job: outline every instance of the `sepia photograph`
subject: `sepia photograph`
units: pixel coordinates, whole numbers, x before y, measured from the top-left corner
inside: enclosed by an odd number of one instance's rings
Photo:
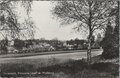
[[[119,24],[119,18],[120,0],[0,0],[0,78],[57,78],[119,78],[119,29],[120,31]]]

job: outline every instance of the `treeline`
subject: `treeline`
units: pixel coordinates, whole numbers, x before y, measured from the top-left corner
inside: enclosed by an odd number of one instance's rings
[[[87,49],[87,40],[82,40],[75,38],[77,39],[66,40],[68,41],[63,41],[55,39],[51,40],[39,39],[33,39],[25,40],[15,39],[12,41],[8,41],[7,39],[1,40],[1,46],[0,44],[1,53],[19,53],[34,52],[49,51],[58,51],[73,50],[80,50]],[[99,49],[100,47],[98,38],[96,41],[93,37],[93,44],[92,48],[95,49]]]

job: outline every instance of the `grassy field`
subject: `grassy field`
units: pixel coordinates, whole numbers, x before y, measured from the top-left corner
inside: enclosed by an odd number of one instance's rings
[[[31,62],[29,63],[35,63],[36,64],[42,62],[42,60],[45,61],[50,60],[55,58],[56,59],[62,61],[72,59],[76,60],[84,58],[86,58],[87,53],[85,52],[80,52],[82,51],[79,52],[75,51],[71,53],[67,53],[55,54],[49,54],[45,55],[47,54],[42,55],[38,55],[32,56],[34,55],[30,56],[25,57],[23,54],[24,57],[16,57],[12,56],[8,57],[9,56],[2,58],[1,56],[0,60],[0,64],[9,63],[25,63],[23,62],[27,63]],[[95,55],[101,54],[102,51],[93,51],[92,54],[92,56],[97,56]]]
[[[50,78],[117,78],[118,76],[118,70],[119,66],[118,64],[108,63],[110,62],[106,63],[103,62],[91,64],[89,67],[86,62],[82,60],[68,60],[63,62],[63,61],[61,62],[58,60],[54,58],[55,59],[53,59],[47,61],[43,61],[43,59],[41,63],[37,63],[39,62],[32,64],[34,63],[11,63],[1,64],[0,69],[1,67],[1,71],[0,73],[2,77],[12,77],[10,76],[15,77],[33,77]]]
[[[68,51],[51,51],[45,52],[41,52],[33,53],[35,52],[31,53],[20,53],[14,54],[16,53],[12,54],[2,54],[1,53],[0,58],[11,58],[15,57],[13,58],[20,57],[24,57],[31,56],[44,55],[56,54],[69,53],[83,52],[87,52],[87,50],[72,50]],[[103,51],[100,49],[92,49],[92,51]]]
[[[60,54],[59,54],[55,57],[51,57],[51,56],[47,58],[39,58],[38,59],[39,55],[34,57],[38,57],[36,58],[23,57],[13,58],[1,58],[0,68],[1,70],[0,75],[3,77],[31,77],[48,78],[119,78],[118,74],[119,70],[118,71],[119,66],[118,62],[119,62],[117,57],[115,62],[114,59],[112,59],[106,60],[101,58],[101,56],[96,56],[92,57],[92,63],[89,67],[87,64],[86,60],[84,59],[77,59],[79,60],[70,59],[67,57],[72,57],[68,52],[66,57],[66,55],[64,56]],[[74,55],[72,56],[81,56],[78,54]],[[60,56],[60,55],[64,57],[58,58],[56,58]],[[1,63],[2,59],[7,59],[5,60],[7,61],[3,60]],[[114,60],[115,63],[113,63]],[[32,57],[34,56],[29,56]]]

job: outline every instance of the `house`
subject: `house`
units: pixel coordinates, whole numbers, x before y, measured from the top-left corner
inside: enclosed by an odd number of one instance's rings
[[[48,51],[55,51],[55,48],[52,46],[51,45],[48,49]]]
[[[72,50],[74,46],[75,45],[69,45],[69,44],[66,46],[68,50]]]

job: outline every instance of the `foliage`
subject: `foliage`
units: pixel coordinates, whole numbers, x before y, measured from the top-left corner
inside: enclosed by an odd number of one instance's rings
[[[8,37],[9,35],[9,37],[14,39],[15,38],[19,38],[19,37],[24,35],[21,35],[25,33],[21,32],[21,30],[27,30],[28,32],[29,28],[34,28],[32,27],[28,26],[30,27],[26,27],[24,26],[23,28],[23,23],[22,25],[19,21],[18,22],[19,18],[15,9],[17,8],[17,6],[16,8],[17,4],[21,4],[22,7],[24,7],[29,18],[29,14],[31,9],[31,0],[26,0],[28,1],[24,0],[19,1],[9,0],[1,0],[0,3],[0,24],[1,24],[0,28],[0,32],[1,34],[4,33],[3,36],[6,36],[6,33]],[[25,20],[24,22],[26,22]],[[29,32],[28,33],[29,35]]]
[[[111,0],[112,1],[108,0],[100,1],[93,0],[95,1],[91,0],[73,0],[69,1],[58,1],[55,6],[53,10],[53,15],[59,19],[60,19],[61,24],[71,24],[75,23],[76,25],[75,29],[77,29],[77,31],[81,31],[80,27],[81,28],[86,29],[86,30],[88,33],[88,49],[87,53],[88,63],[90,63],[91,57],[91,49],[92,37],[95,30],[100,30],[105,28],[106,22],[108,20],[109,14],[108,14],[110,11],[113,6],[114,8],[114,5],[115,1]]]
[[[7,52],[8,41],[7,38],[5,39],[0,41],[0,49],[2,54],[6,54]]]
[[[113,31],[109,30],[113,28],[110,26],[111,27],[108,26],[106,30],[107,30],[104,38],[103,37],[103,41],[101,43],[104,51],[102,55],[104,58],[112,58],[120,56],[119,55],[119,52],[118,49],[119,51],[118,47],[118,43],[116,43],[116,37],[114,33],[112,33]]]
[[[109,59],[107,58],[112,58],[119,57],[119,27],[118,23],[119,19],[118,17],[119,13],[118,15],[119,11],[118,13],[119,8],[118,10],[119,3],[119,1],[117,5],[117,6],[111,10],[110,15],[111,16],[115,16],[115,25],[116,25],[114,29],[113,29],[111,24],[109,20],[108,25],[106,29],[105,37],[104,37],[102,42],[101,43],[104,51],[102,55],[103,57]]]
[[[15,49],[21,50],[25,45],[24,41],[23,40],[15,39],[14,42],[14,46],[13,47],[17,48]]]

